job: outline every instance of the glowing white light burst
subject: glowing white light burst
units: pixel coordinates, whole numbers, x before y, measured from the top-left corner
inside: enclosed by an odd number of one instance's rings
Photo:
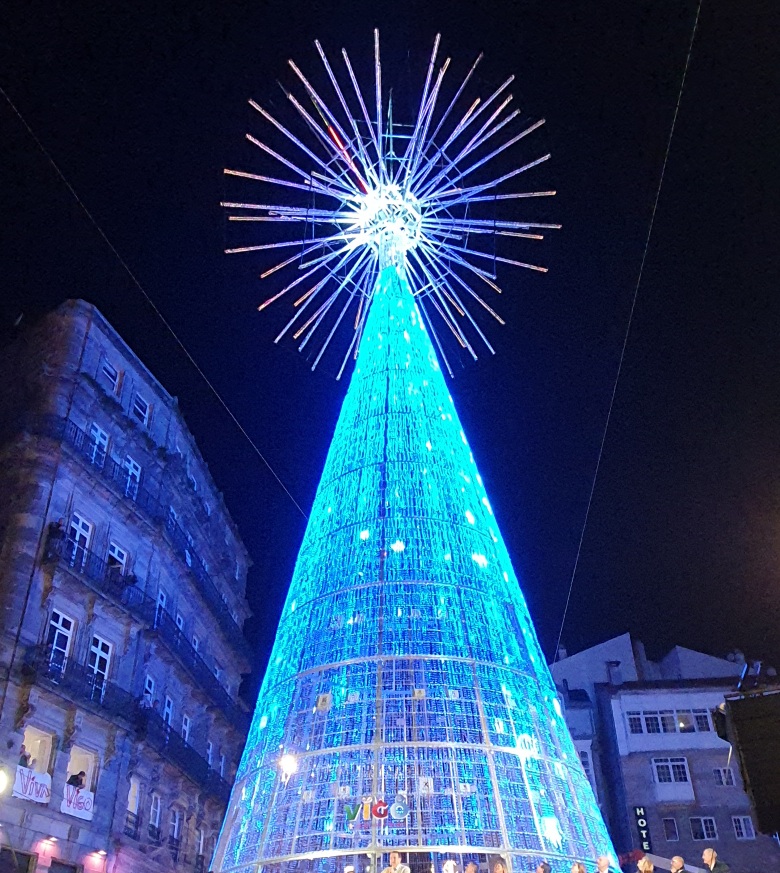
[[[507,183],[550,158],[546,154],[507,172],[490,172],[494,161],[545,122],[524,123],[507,90],[515,78],[511,76],[486,98],[466,98],[466,90],[483,55],[478,56],[463,80],[448,91],[443,82],[451,60],[438,61],[440,36],[435,39],[414,124],[405,127],[393,123],[392,94],[384,101],[378,33],[374,31],[374,107],[369,108],[346,51],[342,49],[344,88],[319,42],[315,43],[336,100],[333,109],[293,61],[288,62],[306,94],[301,98],[284,91],[305,131],[301,136],[253,100],[249,102],[273,130],[272,136],[296,147],[293,160],[250,134],[246,138],[283,169],[280,177],[233,170],[224,173],[284,189],[289,203],[226,202],[231,221],[283,223],[295,226],[294,238],[227,249],[228,253],[289,249],[295,252],[261,273],[264,279],[288,267],[297,271],[259,309],[294,291],[296,311],[275,340],[292,331],[302,350],[316,334],[320,343],[312,368],[316,367],[351,307],[352,336],[338,374],[340,378],[349,357],[356,354],[379,271],[393,264],[411,288],[448,370],[452,372],[430,316],[435,315],[475,359],[474,334],[493,352],[469,307],[480,306],[500,323],[504,322],[482,295],[502,292],[496,281],[497,262],[546,273],[544,267],[495,254],[495,237],[541,241],[543,231],[560,225],[498,218],[501,201],[554,195],[555,191],[515,191]]]

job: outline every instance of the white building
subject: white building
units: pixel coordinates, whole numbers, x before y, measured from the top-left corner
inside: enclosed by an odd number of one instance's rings
[[[558,661],[550,668],[567,707],[567,719],[576,738],[582,726],[582,692],[588,694],[594,725],[589,751],[599,801],[619,853],[637,849],[665,857],[681,855],[693,865],[700,865],[702,849],[711,845],[735,871],[757,873],[780,868],[780,846],[770,837],[756,833],[748,799],[730,745],[716,735],[710,714],[734,688],[745,660],[718,658],[677,646],[657,663],[647,659],[643,645],[626,634]],[[579,707],[571,707],[570,699],[579,699]],[[584,747],[588,737],[582,736],[579,742]]]

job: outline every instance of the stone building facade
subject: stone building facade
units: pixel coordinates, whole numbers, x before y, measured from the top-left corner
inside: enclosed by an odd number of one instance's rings
[[[18,338],[3,355],[0,406],[0,697],[0,764],[11,782],[0,802],[0,869],[58,873],[148,873],[171,870],[206,872],[248,726],[247,712],[237,696],[241,677],[250,667],[241,628],[249,613],[245,598],[248,555],[175,402],[94,307],[82,301],[68,301]]]
[[[719,658],[677,646],[660,661],[649,661],[642,644],[626,634],[579,653],[561,658],[550,668],[556,682],[561,688],[570,727],[586,743],[584,709],[590,708],[593,728],[589,749],[601,807],[618,853],[638,850],[667,859],[677,854],[685,858],[687,868],[702,867],[702,849],[712,846],[734,871],[757,873],[780,868],[780,845],[770,836],[757,833],[751,809],[731,746],[716,734],[711,713],[734,688],[744,667],[744,658]]]

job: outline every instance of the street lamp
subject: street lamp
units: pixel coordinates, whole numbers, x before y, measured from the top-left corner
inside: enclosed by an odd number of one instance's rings
[[[7,790],[10,782],[9,777],[7,773],[4,769],[0,768],[0,795],[4,794]]]

